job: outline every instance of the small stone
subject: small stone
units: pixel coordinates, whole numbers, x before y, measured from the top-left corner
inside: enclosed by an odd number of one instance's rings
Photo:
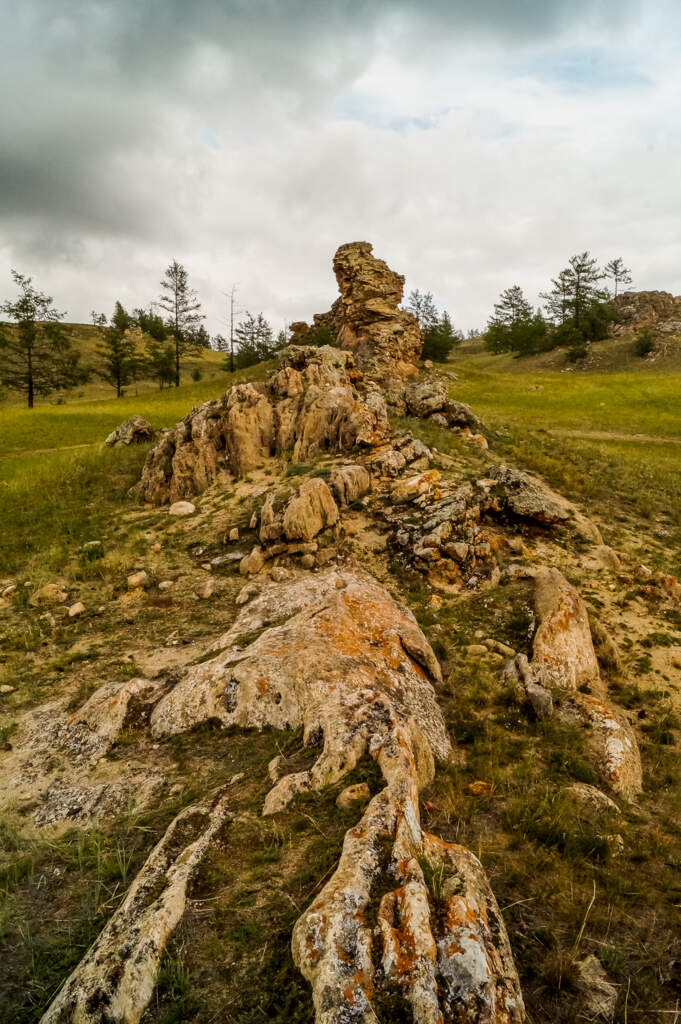
[[[277,755],[268,763],[267,770],[269,778],[272,784],[275,784],[279,779],[283,773],[283,766],[286,759],[281,755]]]
[[[158,588],[161,591],[167,591],[173,587],[173,581],[169,580],[164,580],[159,583]]]
[[[39,618],[40,623],[45,627],[49,629],[53,629],[56,625],[56,621],[53,615],[49,613],[43,613]]]
[[[170,505],[169,514],[175,516],[183,516],[192,515],[196,510],[196,506],[192,503],[188,501],[177,501]]]
[[[469,656],[478,657],[488,654],[488,648],[483,644],[472,644],[468,645],[466,649]]]
[[[208,600],[213,596],[215,588],[214,580],[212,578],[207,580],[203,586],[198,590],[198,597],[202,600]]]
[[[2,590],[0,596],[5,599],[9,598],[16,591],[17,587],[15,583],[11,583]]]
[[[35,607],[42,605],[53,603],[64,603],[67,599],[67,595],[60,584],[48,583],[42,587],[31,596],[29,603]]]
[[[580,984],[584,993],[584,1008],[590,1020],[612,1021],[618,997],[618,990],[609,980],[600,962],[595,955],[591,954],[583,960],[576,963]]]
[[[515,657],[515,650],[508,645],[498,640],[492,638],[488,638],[483,642],[491,649],[509,658]]]
[[[265,563],[265,559],[264,554],[261,548],[256,546],[252,550],[248,555],[244,556],[241,560],[239,570],[241,575],[254,575],[261,571]]]
[[[316,560],[314,555],[310,554],[306,554],[301,557],[300,563],[302,568],[306,569],[310,569],[314,568],[316,564]]]
[[[346,810],[369,801],[371,797],[371,793],[368,784],[366,782],[348,786],[342,791],[337,798],[336,803],[339,808]]]
[[[8,684],[2,684],[0,687],[0,695],[6,695],[15,692],[16,688]]]
[[[248,583],[238,592],[236,599],[236,604],[242,606],[259,593],[260,593],[260,587],[253,583]]]
[[[76,602],[68,608],[68,614],[69,618],[77,618],[85,612],[85,605],[81,602]]]
[[[230,542],[235,542],[239,540],[239,531],[238,527],[233,527],[229,532],[228,538]]]
[[[487,797],[492,795],[492,786],[487,782],[483,780],[477,780],[467,785],[467,791],[472,795],[482,797]]]
[[[464,542],[454,542],[446,545],[444,549],[446,554],[460,562],[465,561],[469,553],[469,545]]]
[[[83,546],[83,550],[90,551],[102,549],[103,545],[101,540],[91,540],[93,541],[86,542]]]
[[[229,785],[234,785],[241,781],[246,775],[242,772],[238,772],[231,777],[229,781]]]
[[[149,587],[149,578],[147,572],[142,570],[128,576],[127,583],[129,590],[142,589]]]
[[[320,549],[317,554],[316,559],[317,565],[322,566],[326,564],[337,556],[337,549],[331,547]]]
[[[150,550],[154,553],[159,553],[162,551],[162,547],[161,543],[158,541],[151,545]]]
[[[260,514],[257,510],[253,512],[249,525],[249,528],[252,530],[256,529],[259,521]]]
[[[270,578],[275,582],[284,582],[291,579],[292,573],[286,568],[279,566],[273,566],[270,571]]]
[[[201,563],[201,567],[204,571],[209,572],[213,571],[212,570],[212,563],[210,562],[204,562],[206,563]]]
[[[553,699],[549,690],[539,684],[532,682],[528,682],[525,687],[527,698],[537,718],[542,719],[550,716],[553,711]]]

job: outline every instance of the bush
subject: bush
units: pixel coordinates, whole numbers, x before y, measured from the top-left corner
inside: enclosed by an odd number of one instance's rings
[[[640,330],[637,334],[634,341],[634,353],[638,356],[642,358],[653,352],[656,346],[655,338],[650,328],[646,327]]]
[[[191,371],[191,377],[194,382],[199,382],[202,378],[201,370],[197,366]]]

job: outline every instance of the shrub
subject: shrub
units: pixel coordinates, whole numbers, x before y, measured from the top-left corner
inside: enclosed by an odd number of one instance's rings
[[[656,343],[654,335],[649,327],[643,327],[637,334],[634,341],[634,353],[639,357],[643,358],[655,350]]]

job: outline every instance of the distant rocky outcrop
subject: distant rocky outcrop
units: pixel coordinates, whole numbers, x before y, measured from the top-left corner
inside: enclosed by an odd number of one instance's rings
[[[616,331],[625,328],[635,330],[645,327],[649,327],[662,334],[681,334],[681,296],[674,296],[669,292],[652,290],[654,291],[626,291],[612,300],[611,305],[617,317]]]

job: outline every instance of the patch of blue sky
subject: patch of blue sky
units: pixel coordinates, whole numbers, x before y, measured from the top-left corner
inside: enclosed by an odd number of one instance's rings
[[[653,85],[653,79],[638,66],[632,56],[625,53],[615,54],[605,50],[590,48],[575,48],[548,52],[531,57],[513,58],[506,61],[506,68],[513,76],[530,77],[540,81],[549,82],[568,92],[589,92],[614,89],[626,89],[639,90]]]
[[[418,130],[427,131],[435,127],[443,117],[454,108],[447,107],[415,113],[402,113],[395,109],[387,109],[382,105],[377,103],[374,97],[358,91],[348,91],[335,97],[331,109],[331,115],[334,120],[345,120],[360,123],[371,128],[389,130],[400,132],[414,128]]]
[[[213,150],[221,150],[222,145],[218,136],[217,133],[209,129],[203,129],[200,133],[200,141]]]

